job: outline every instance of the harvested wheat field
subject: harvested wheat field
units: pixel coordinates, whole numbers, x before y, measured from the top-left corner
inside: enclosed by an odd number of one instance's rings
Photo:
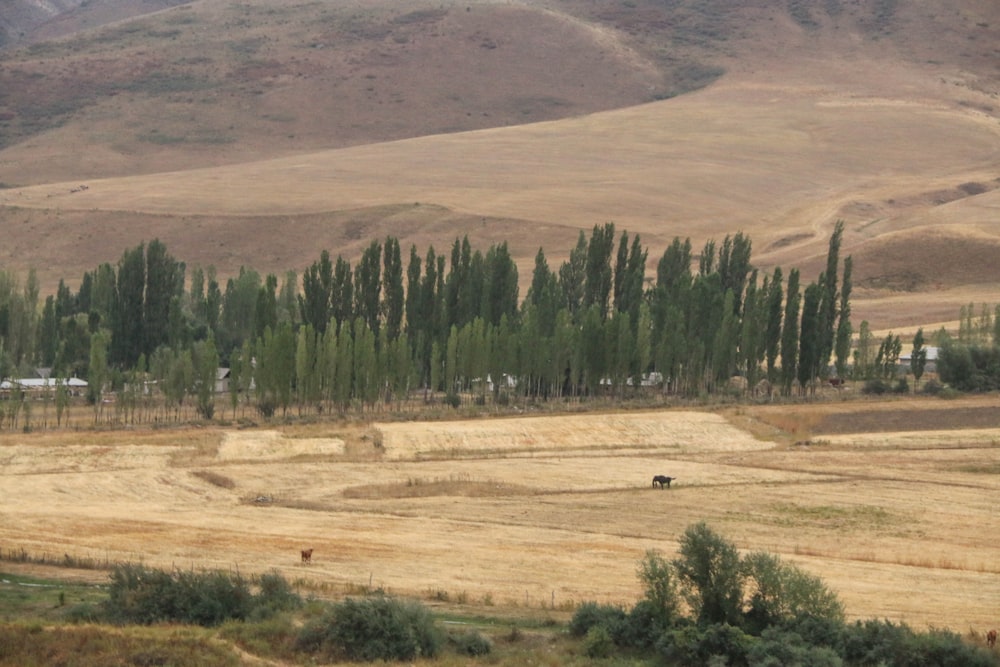
[[[641,594],[635,566],[648,548],[673,556],[684,528],[703,520],[744,549],[770,550],[820,576],[843,598],[850,618],[878,617],[963,631],[992,625],[1000,615],[1000,549],[992,525],[1000,509],[1000,397],[949,401],[842,402],[792,406],[744,407],[712,412],[679,409],[453,421],[294,425],[272,428],[4,434],[0,439],[0,550],[32,560],[140,561],[158,567],[239,569],[242,573],[277,571],[324,597],[375,587],[431,599],[523,608],[566,608],[585,600],[631,603]],[[904,415],[907,430],[850,433],[850,424],[893,423],[892,415]],[[651,488],[654,473],[676,477],[671,489]],[[301,564],[299,550],[314,548],[312,564]]]

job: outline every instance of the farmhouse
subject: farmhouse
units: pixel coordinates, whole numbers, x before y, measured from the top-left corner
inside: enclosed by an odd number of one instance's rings
[[[926,356],[925,372],[936,373],[936,364],[938,357],[939,347],[929,346],[924,348]],[[900,371],[909,372],[911,368],[912,356],[912,350],[900,354],[898,361],[900,367]]]

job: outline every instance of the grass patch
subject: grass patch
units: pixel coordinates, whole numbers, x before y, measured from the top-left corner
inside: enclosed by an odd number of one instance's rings
[[[346,489],[343,493],[344,497],[355,499],[405,498],[444,496],[487,497],[532,494],[529,488],[505,483],[494,480],[475,480],[467,475],[453,475],[446,478],[409,478],[405,483],[365,485]]]
[[[0,626],[0,646],[4,647],[0,659],[0,666],[63,665],[71,664],[77,667],[103,667],[107,665],[212,665],[218,667],[237,666],[243,663],[231,647],[218,643],[209,633],[191,628],[165,628],[157,629],[127,628],[123,629],[90,625],[78,627],[43,627],[37,624],[18,623]]]
[[[73,618],[81,607],[94,607],[107,596],[106,587],[94,585],[42,579],[0,572],[0,621],[9,622],[20,620],[62,621]]]
[[[882,529],[900,520],[883,508],[869,505],[849,506],[840,506],[824,505],[810,506],[791,503],[778,503],[770,506],[770,510],[777,515],[779,524],[790,526],[815,526],[831,529]]]

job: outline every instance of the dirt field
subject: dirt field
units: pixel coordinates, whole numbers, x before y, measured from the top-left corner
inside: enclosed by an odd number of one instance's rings
[[[189,429],[103,433],[71,432],[2,435],[0,448],[0,551],[54,559],[134,560],[165,568],[237,568],[244,573],[277,570],[320,595],[340,595],[371,586],[430,599],[519,608],[566,607],[585,600],[633,603],[641,591],[634,570],[647,548],[674,555],[677,538],[690,523],[704,520],[743,548],[771,550],[823,577],[840,594],[851,617],[880,617],[959,631],[995,625],[1000,613],[1000,547],[990,526],[1000,510],[1000,396],[947,402],[925,400],[730,409],[726,414],[683,410],[411,423],[302,425],[278,429]],[[907,414],[907,433],[878,430],[855,435],[843,425],[852,421],[863,425],[894,414]],[[677,477],[672,489],[652,489],[653,473]],[[299,549],[315,548],[312,565],[299,564]],[[960,430],[968,415],[975,415],[973,430]]]

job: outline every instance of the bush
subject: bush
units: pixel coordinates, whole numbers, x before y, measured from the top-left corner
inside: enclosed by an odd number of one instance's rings
[[[257,597],[252,594],[248,583],[242,577],[223,572],[167,572],[132,564],[119,564],[112,570],[109,597],[103,604],[104,615],[114,623],[150,624],[160,622],[178,622],[209,626],[216,626],[228,620],[244,620],[251,616],[264,617],[276,610],[292,608],[302,603],[282,577],[276,574],[264,575],[261,580],[261,592]]]
[[[890,388],[887,382],[880,378],[874,378],[866,381],[862,389],[862,393],[869,395],[882,395],[888,392]]]
[[[594,625],[588,631],[584,643],[584,651],[588,658],[607,658],[611,656],[614,650],[614,642],[608,629],[602,625]]]
[[[349,599],[332,607],[328,613],[304,627],[296,643],[297,648],[304,651],[325,653],[332,657],[342,657],[350,660],[370,662],[377,660],[410,660],[420,657],[434,657],[439,649],[440,637],[429,613],[420,603],[399,601],[386,595],[359,600]]]
[[[843,662],[840,656],[831,647],[811,645],[796,633],[775,628],[766,629],[760,639],[751,645],[747,653],[747,659],[749,667],[784,667],[790,665],[808,665],[812,667],[841,667]]]
[[[935,379],[928,380],[921,388],[920,392],[927,395],[932,395],[932,396],[940,394],[945,389],[944,385]]]
[[[755,642],[754,638],[744,633],[740,629],[724,623],[711,625],[704,628],[692,626],[666,632],[657,644],[658,653],[669,661],[683,665],[698,666],[721,662],[732,667],[748,665],[748,654]]]
[[[268,573],[261,576],[258,583],[259,591],[255,598],[255,608],[253,614],[254,619],[261,620],[281,611],[288,611],[300,608],[303,604],[302,598],[292,589],[290,584],[284,577],[277,573]]]
[[[448,640],[456,653],[474,657],[488,655],[492,652],[492,644],[490,640],[477,631],[472,631],[449,636]]]
[[[586,602],[577,609],[569,623],[570,634],[577,637],[583,637],[594,627],[603,626],[613,634],[617,632],[618,628],[625,623],[626,613],[620,607],[609,605],[600,605],[595,602]]]

